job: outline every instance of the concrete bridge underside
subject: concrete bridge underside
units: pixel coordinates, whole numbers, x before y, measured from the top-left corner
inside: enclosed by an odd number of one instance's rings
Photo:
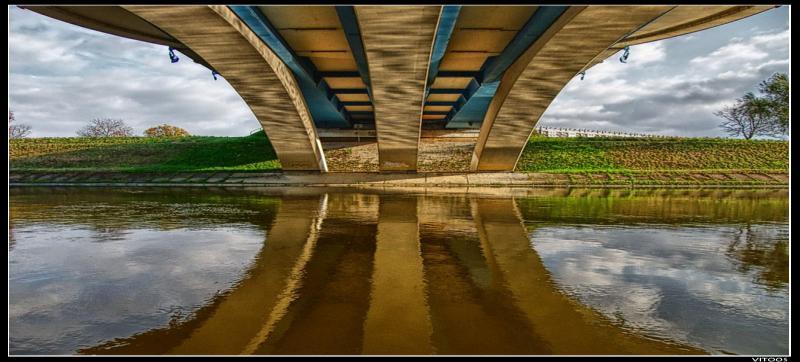
[[[319,137],[320,131],[375,130],[381,172],[416,172],[421,130],[480,129],[469,170],[475,171],[512,171],[536,123],[558,93],[575,75],[607,59],[628,46],[674,37],[732,22],[769,9],[774,6],[443,6],[24,6],[30,10],[77,25],[112,34],[171,47],[224,77],[246,102],[266,132],[285,170],[328,171]]]

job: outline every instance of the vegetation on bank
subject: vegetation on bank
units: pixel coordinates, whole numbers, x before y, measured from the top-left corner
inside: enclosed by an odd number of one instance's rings
[[[10,157],[11,170],[45,171],[117,171],[140,172],[213,171],[260,171],[280,169],[280,164],[274,150],[263,132],[259,132],[245,137],[207,137],[203,136],[179,137],[86,137],[64,138],[36,138],[14,139],[9,141]]]
[[[531,137],[519,160],[516,171],[557,172],[569,173],[597,171],[604,172],[655,171],[788,171],[789,162],[788,141],[693,138],[559,138]]]
[[[268,171],[280,169],[280,164],[272,147],[262,131],[247,137],[204,137],[200,136],[166,137],[31,138],[10,140],[11,169],[19,171],[86,171],[173,172],[240,171]],[[688,172],[692,171],[727,172],[787,172],[789,163],[788,141],[682,138],[557,138],[532,137],[517,164],[517,171],[579,174],[592,172],[597,173]]]

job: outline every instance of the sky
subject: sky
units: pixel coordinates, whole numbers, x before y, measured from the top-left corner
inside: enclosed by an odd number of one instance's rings
[[[138,135],[151,126],[167,123],[181,127],[196,135],[239,136],[260,129],[260,125],[246,104],[221,76],[216,81],[209,70],[183,55],[178,63],[170,63],[167,47],[114,36],[75,26],[15,7],[9,6],[9,106],[18,122],[32,126],[32,137],[70,137],[91,119],[105,117],[123,119]],[[712,114],[748,91],[755,91],[759,82],[776,72],[789,73],[790,59],[789,8],[784,6],[739,21],[683,36],[631,47],[628,63],[618,62],[621,52],[588,70],[583,80],[578,76],[568,83],[541,118],[537,126],[578,128],[682,136],[718,137],[727,135],[718,127],[720,119]]]

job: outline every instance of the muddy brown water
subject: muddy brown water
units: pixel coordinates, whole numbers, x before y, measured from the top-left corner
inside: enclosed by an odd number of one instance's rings
[[[258,190],[179,188],[11,188],[9,244],[9,346],[11,354],[629,354],[788,354],[788,231],[788,192],[784,190],[544,190],[523,196],[354,191],[310,188]]]

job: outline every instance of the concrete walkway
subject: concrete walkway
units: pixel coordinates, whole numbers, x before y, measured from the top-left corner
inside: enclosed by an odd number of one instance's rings
[[[318,186],[437,187],[519,187],[523,188],[540,187],[631,187],[674,187],[685,186],[750,187],[755,186],[788,187],[788,173],[778,172],[717,173],[701,172],[641,172],[625,174],[605,173],[593,173],[571,174],[503,172],[479,173],[334,173],[290,172],[234,172],[162,173],[88,172],[46,172],[12,171],[9,176],[9,186],[37,185],[58,186],[80,185],[101,186]]]

